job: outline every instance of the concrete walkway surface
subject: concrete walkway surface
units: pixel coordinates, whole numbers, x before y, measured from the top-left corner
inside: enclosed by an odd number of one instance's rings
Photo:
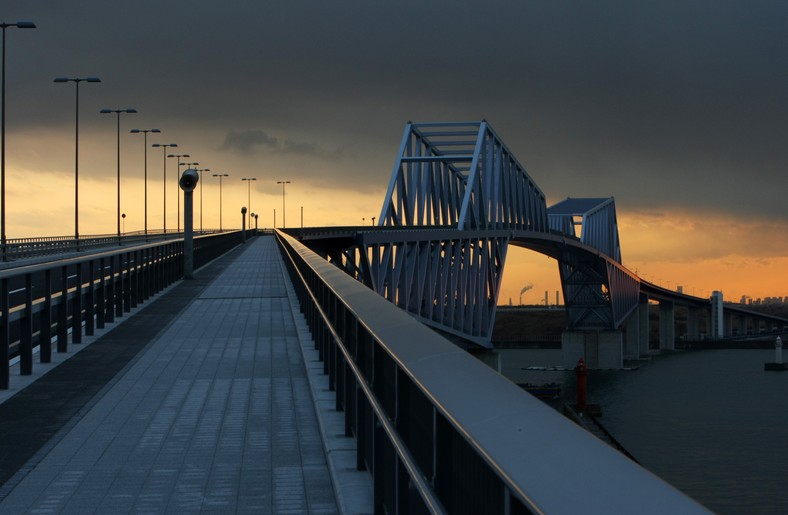
[[[307,371],[322,372],[310,356],[305,367],[302,348],[309,350],[308,332],[295,302],[273,237],[259,237],[196,273],[195,280],[182,282],[109,331],[76,356],[90,361],[92,348],[100,349],[113,339],[118,346],[133,341],[143,348],[84,400],[73,405],[69,417],[0,489],[0,513],[326,513],[371,511],[371,491],[364,473],[349,469],[352,440],[335,433],[336,422],[318,421],[315,406],[321,411],[319,399],[327,389],[307,376]],[[36,397],[56,398],[63,381],[46,386],[45,378],[53,371],[0,406],[0,417],[4,406],[16,399],[17,410],[33,411],[34,398],[23,394],[35,385],[42,384]],[[76,367],[69,374],[71,383],[81,384],[80,375],[102,367],[94,355],[88,369]],[[339,461],[328,466],[323,438],[328,438],[329,456],[334,448]],[[349,484],[352,498],[334,492],[334,484]],[[50,414],[34,420],[51,419]]]

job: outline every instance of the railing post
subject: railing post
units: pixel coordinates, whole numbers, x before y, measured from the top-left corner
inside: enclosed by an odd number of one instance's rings
[[[96,304],[96,328],[101,329],[105,328],[106,308],[106,281],[105,277],[106,273],[105,266],[105,260],[102,256],[99,260],[98,266],[99,268],[99,283]]]
[[[50,268],[45,271],[44,284],[44,291],[45,295],[43,308],[40,314],[39,343],[39,358],[41,363],[50,363],[52,350],[51,341],[52,294],[52,273]]]
[[[123,277],[123,311],[127,313],[130,312],[132,305],[132,286],[133,280],[132,276],[133,272],[133,267],[131,258],[132,254],[131,252],[126,252],[118,257],[123,260],[123,269],[125,273]]]
[[[76,271],[75,276],[75,290],[73,302],[72,321],[72,343],[77,344],[82,343],[82,263],[78,262],[75,267]]]
[[[109,266],[109,272],[107,272],[107,294],[105,309],[105,320],[110,324],[115,321],[115,258],[112,256],[106,259]]]
[[[67,266],[61,266],[61,295],[59,299],[58,308],[57,337],[57,353],[65,353],[68,349],[68,344],[67,339],[68,335],[67,331],[68,313],[68,271]]]
[[[134,251],[134,292],[131,297],[132,301],[132,307],[136,307],[145,301],[145,279],[144,270],[142,259],[143,259],[144,251],[140,249]]]
[[[95,260],[87,260],[87,286],[88,288],[85,295],[85,336],[94,336],[95,298],[95,289],[94,278]]]
[[[32,292],[32,274],[28,273],[25,276],[25,303],[23,316],[20,322],[20,375],[31,375],[33,358],[32,353],[32,334],[33,330],[32,315],[32,305],[33,301]]]
[[[0,315],[3,319],[0,322],[0,389],[8,389],[10,385],[9,354],[10,337],[9,324],[9,292],[8,279],[2,279],[0,282]]]
[[[116,275],[114,279],[115,295],[114,301],[115,303],[115,315],[117,318],[121,318],[124,312],[123,307],[123,299],[124,293],[123,276],[124,269],[122,255],[117,255],[112,259],[117,261]]]

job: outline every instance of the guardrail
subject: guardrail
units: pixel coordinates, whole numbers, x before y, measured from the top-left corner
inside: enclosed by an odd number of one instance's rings
[[[284,259],[329,380],[329,389],[336,393],[336,409],[345,413],[345,436],[356,438],[358,468],[368,470],[373,478],[375,513],[603,513],[708,513],[700,505],[605,444],[343,272],[282,231],[276,233]]]
[[[51,362],[53,339],[58,352],[67,352],[69,333],[73,344],[81,343],[83,334],[92,336],[96,328],[103,328],[183,276],[183,239],[173,239],[164,241],[120,248],[66,259],[7,269],[0,271],[0,389],[8,389],[10,385],[9,360],[18,355],[21,375],[32,374],[34,347],[38,346],[39,360],[43,363]],[[196,269],[241,243],[241,231],[196,237],[194,241],[194,260]]]
[[[23,238],[7,239],[3,259],[9,261],[34,257],[93,250],[106,247],[122,245],[126,246],[158,241],[166,239],[175,240],[183,237],[183,233],[171,231],[166,233],[159,230],[151,230],[146,233],[142,231],[138,231],[123,233],[119,239],[117,234],[92,235],[76,239],[72,236],[54,236]],[[206,235],[236,231],[221,231],[213,229],[194,232],[195,234]]]

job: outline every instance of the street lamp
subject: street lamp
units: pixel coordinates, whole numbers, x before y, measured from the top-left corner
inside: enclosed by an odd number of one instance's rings
[[[2,90],[1,97],[2,120],[1,125],[0,134],[0,204],[2,205],[0,213],[0,237],[2,249],[2,259],[6,260],[6,224],[5,213],[6,209],[5,190],[5,134],[6,130],[5,125],[6,112],[5,103],[5,51],[6,45],[5,30],[7,27],[28,28],[36,28],[35,23],[28,21],[18,21],[15,23],[0,23],[0,27],[2,27]]]
[[[76,250],[79,251],[79,237],[78,196],[78,167],[79,161],[78,157],[79,127],[79,86],[80,82],[98,83],[102,81],[98,77],[76,78],[58,77],[54,79],[54,83],[61,83],[74,82],[76,92],[75,96],[76,100],[75,105],[75,177],[75,240]]]
[[[251,221],[252,217],[251,210],[250,196],[251,186],[251,181],[256,181],[256,178],[242,178],[242,181],[247,181],[248,187],[248,199],[247,206],[249,210],[249,226],[251,229]]]
[[[100,114],[106,114],[117,113],[117,229],[118,243],[121,244],[121,193],[120,170],[120,117],[121,113],[125,113],[130,114],[137,113],[136,109],[130,108],[125,109],[101,109]]]
[[[179,181],[181,176],[180,167],[183,163],[180,163],[180,158],[185,157],[190,157],[190,154],[169,154],[166,158],[177,158],[178,171],[176,176],[176,180]],[[177,196],[177,233],[180,233],[180,193],[176,188]]]
[[[227,177],[230,175],[225,173],[223,174],[212,174],[213,177],[219,177],[220,187],[220,196],[219,200],[220,214],[220,221],[219,228],[221,233],[222,231],[222,179],[223,177]]]
[[[200,232],[204,231],[203,230],[203,205],[202,198],[203,200],[202,189],[202,185],[204,181],[200,181],[199,183],[200,187]],[[203,168],[205,169],[199,169],[196,171],[202,175],[202,172],[208,172],[212,171],[208,168]]]
[[[291,181],[277,181],[277,184],[282,184],[282,194],[283,206],[282,213],[283,229],[286,228],[286,222],[285,201],[285,185],[291,183]]]
[[[149,132],[154,133],[160,133],[160,129],[132,129],[130,133],[144,133],[144,233],[147,239],[148,228],[147,217],[147,135]]]
[[[161,147],[163,150],[163,194],[164,198],[163,205],[163,231],[166,239],[166,167],[167,147],[177,147],[178,145],[174,143],[170,144],[162,144],[154,143],[151,147]]]

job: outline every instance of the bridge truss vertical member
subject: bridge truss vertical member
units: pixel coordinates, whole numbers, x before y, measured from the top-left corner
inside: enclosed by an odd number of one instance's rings
[[[413,315],[425,324],[489,348],[493,325],[496,301],[498,297],[509,238],[507,231],[492,231],[474,232],[473,236],[453,230],[426,230],[409,232],[381,231],[361,233],[357,236],[357,244],[341,250],[334,248],[328,255],[329,260],[394,304]]]
[[[596,249],[609,259],[580,259],[578,255],[567,254],[560,261],[559,267],[570,329],[577,330],[617,329],[637,306],[639,295],[639,280],[621,266],[621,253],[614,198],[568,198],[548,208],[548,216],[551,229],[580,240],[584,244]]]
[[[474,122],[407,124],[378,222],[378,226],[448,226],[463,230],[492,229],[511,229],[549,232],[545,197],[543,193],[492,129],[486,121]]]

